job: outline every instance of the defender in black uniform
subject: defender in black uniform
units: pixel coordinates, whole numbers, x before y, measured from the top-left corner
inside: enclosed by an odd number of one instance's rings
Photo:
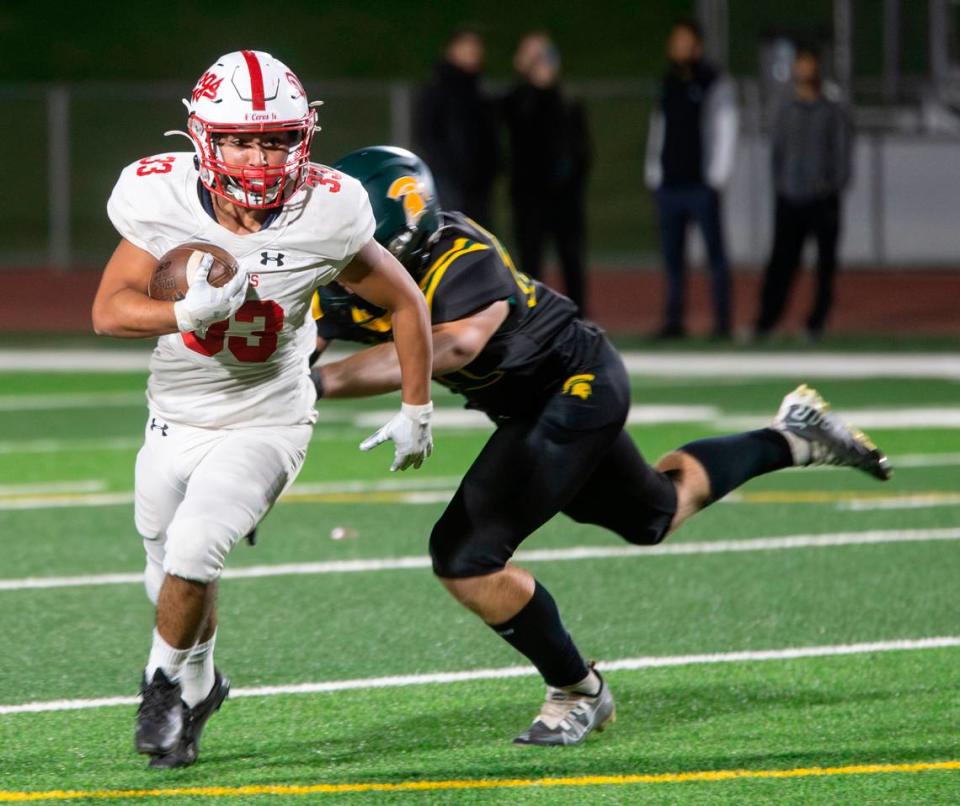
[[[462,214],[438,209],[428,168],[413,154],[398,148],[374,147],[347,154],[335,167],[365,183],[377,221],[376,239],[401,260],[420,285],[431,313],[434,339],[434,379],[467,398],[466,406],[484,411],[497,426],[431,533],[430,548],[434,571],[446,588],[538,667],[548,686],[546,702],[533,724],[514,741],[529,744],[576,744],[614,718],[614,701],[602,677],[586,664],[563,625],[553,598],[529,573],[508,562],[522,540],[560,511],[577,521],[606,527],[633,544],[655,545],[685,519],[755,475],[798,464],[846,463],[884,480],[891,473],[886,459],[865,436],[846,427],[815,392],[803,386],[786,397],[771,429],[693,442],[659,460],[655,468],[647,464],[624,428],[630,402],[628,378],[621,359],[598,328],[577,318],[573,302],[517,271],[507,253],[493,235]],[[314,300],[319,352],[332,340],[342,339],[375,345],[340,361],[312,369],[319,397],[360,397],[399,389],[400,378],[389,315],[334,283],[318,290]]]

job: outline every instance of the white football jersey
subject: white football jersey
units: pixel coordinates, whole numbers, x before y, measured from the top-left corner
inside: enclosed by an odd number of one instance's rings
[[[314,288],[332,282],[373,235],[375,222],[366,192],[357,180],[320,165],[312,165],[307,183],[287,202],[267,227],[253,234],[237,235],[222,227],[204,210],[198,191],[198,176],[192,152],[163,154],[137,161],[124,169],[107,204],[108,215],[121,236],[159,259],[167,251],[188,241],[203,241],[219,246],[234,256],[251,277],[245,302],[231,319],[212,325],[203,339],[194,333],[176,333],[160,337],[151,359],[147,395],[152,414],[169,421],[212,428],[266,425],[288,425],[315,421],[315,393],[306,362],[317,333],[309,309]]]

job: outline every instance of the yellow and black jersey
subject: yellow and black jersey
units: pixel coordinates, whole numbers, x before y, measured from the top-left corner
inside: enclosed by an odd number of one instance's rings
[[[569,299],[517,271],[508,253],[491,233],[460,213],[443,212],[438,240],[430,247],[426,268],[419,282],[434,324],[460,320],[502,299],[509,303],[509,315],[478,357],[463,369],[435,379],[467,398],[469,406],[496,416],[516,414],[534,409],[570,375],[570,370],[596,350],[596,331],[578,320],[576,307]],[[319,288],[312,303],[319,336],[329,341],[339,339],[371,344],[393,339],[389,314],[334,285]]]

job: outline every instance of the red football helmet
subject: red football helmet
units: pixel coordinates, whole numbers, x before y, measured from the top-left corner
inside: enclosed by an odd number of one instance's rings
[[[240,206],[256,209],[267,209],[280,206],[301,187],[306,177],[310,155],[310,145],[317,126],[315,107],[321,102],[309,103],[304,88],[295,74],[281,62],[266,52],[244,50],[229,53],[220,58],[201,76],[185,104],[189,112],[187,130],[197,152],[201,181],[209,190]],[[237,166],[224,161],[218,139],[225,135],[262,134],[269,132],[295,132],[285,164],[277,166]]]

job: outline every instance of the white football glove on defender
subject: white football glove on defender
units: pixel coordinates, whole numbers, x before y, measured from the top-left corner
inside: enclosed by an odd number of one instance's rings
[[[205,254],[200,262],[195,276],[189,287],[184,299],[174,303],[174,310],[179,331],[184,332],[195,332],[202,338],[213,323],[230,318],[241,306],[245,301],[248,279],[245,269],[240,267],[235,276],[223,286],[218,288],[209,284],[207,277],[214,260],[213,255]]]
[[[411,405],[403,403],[400,411],[386,424],[360,444],[360,450],[367,451],[391,439],[395,444],[395,455],[390,471],[405,470],[412,465],[416,469],[420,468],[424,460],[431,455],[433,447],[430,420],[433,407],[432,402],[422,405]]]

